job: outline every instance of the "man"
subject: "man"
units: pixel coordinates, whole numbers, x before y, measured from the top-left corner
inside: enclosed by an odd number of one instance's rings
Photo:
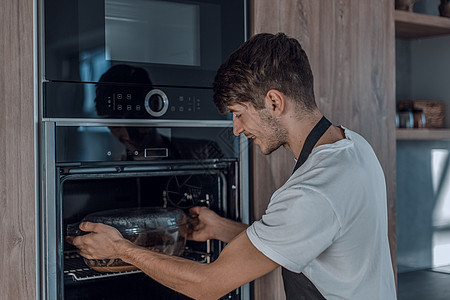
[[[297,160],[294,172],[285,184],[273,194],[265,215],[258,221],[249,226],[224,219],[207,209],[198,207],[191,209],[191,213],[198,216],[199,223],[189,237],[195,240],[218,239],[228,243],[217,260],[210,264],[202,264],[180,258],[162,255],[136,246],[125,240],[114,228],[102,224],[84,223],[79,228],[93,233],[72,240],[86,258],[119,258],[136,266],[158,282],[196,299],[215,299],[240,286],[282,266],[287,299],[395,299],[395,286],[387,236],[387,217],[385,179],[379,163],[369,144],[359,135],[345,128],[334,126],[319,112],[314,99],[313,78],[307,56],[297,41],[281,33],[255,35],[234,52],[218,71],[214,83],[214,100],[219,110],[232,112],[234,135],[244,134],[267,155],[282,146],[292,153]]]

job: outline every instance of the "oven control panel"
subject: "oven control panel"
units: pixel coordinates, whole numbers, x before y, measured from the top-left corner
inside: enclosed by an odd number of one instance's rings
[[[151,89],[145,96],[144,101],[141,101],[139,93],[135,95],[130,91],[126,93],[118,92],[107,96],[107,104],[106,109],[102,111],[102,114],[124,115],[133,114],[139,114],[144,111],[154,117],[159,117],[163,116],[168,112],[172,115],[177,114],[185,116],[187,115],[200,114],[202,110],[202,102],[201,98],[194,95],[177,95],[169,100],[168,96],[160,89]]]
[[[44,117],[49,118],[102,118],[151,119],[155,118],[164,119],[203,120],[225,120],[230,117],[219,113],[213,101],[213,89],[199,88],[159,87],[144,85],[127,85],[106,83],[96,84],[92,83],[46,82],[44,86],[45,99],[44,108]]]

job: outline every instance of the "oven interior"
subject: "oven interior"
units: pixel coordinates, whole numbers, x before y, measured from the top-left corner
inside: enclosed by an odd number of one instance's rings
[[[168,289],[154,281],[140,271],[133,271],[113,273],[103,273],[92,270],[84,262],[83,258],[78,255],[75,247],[64,241],[67,225],[79,222],[88,214],[104,210],[137,207],[178,207],[189,215],[189,208],[196,206],[207,206],[223,217],[240,220],[237,190],[237,159],[190,162],[123,164],[83,165],[79,166],[63,165],[58,167],[59,177],[59,189],[60,215],[58,224],[60,233],[59,242],[62,249],[59,264],[64,271],[59,273],[63,276],[64,286],[61,291],[64,295],[64,299],[186,299],[186,297]],[[211,240],[206,242],[187,241],[182,257],[205,263],[214,261],[225,244],[218,241]],[[239,296],[239,289],[224,298],[231,299]]]

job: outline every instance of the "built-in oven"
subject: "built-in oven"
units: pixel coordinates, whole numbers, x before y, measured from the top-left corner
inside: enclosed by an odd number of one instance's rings
[[[248,142],[246,137],[234,137],[231,116],[219,114],[213,102],[211,84],[217,69],[226,57],[245,40],[245,0],[181,0],[177,1],[131,0],[44,0],[37,3],[40,11],[39,56],[40,81],[39,92],[41,197],[39,211],[39,290],[41,299],[186,299],[186,297],[162,286],[138,270],[122,272],[102,273],[89,268],[73,246],[64,241],[68,225],[77,223],[90,213],[107,210],[140,207],[176,207],[187,213],[192,206],[207,206],[222,216],[244,222],[249,222],[248,159]],[[187,241],[182,257],[209,264],[217,258],[225,244],[212,240],[204,242]],[[231,299],[249,299],[249,288],[247,284],[224,297]]]
[[[125,64],[141,67],[147,71],[154,85],[210,87],[216,71],[229,54],[241,44],[245,37],[245,25],[246,1],[242,0],[45,0],[44,12],[45,24],[44,32],[45,36],[45,73],[48,80],[96,82],[105,71],[114,65]],[[87,72],[90,64],[96,64],[96,72],[92,73]]]
[[[144,124],[125,121],[115,122],[56,120],[48,119],[43,124],[45,143],[44,147],[45,161],[44,167],[45,181],[42,206],[43,262],[46,299],[188,299],[160,285],[139,271],[104,273],[91,269],[77,253],[76,249],[65,241],[68,226],[80,222],[86,215],[107,210],[141,207],[176,207],[187,213],[192,206],[206,206],[223,216],[248,223],[248,198],[245,186],[247,167],[246,153],[247,141],[233,136],[229,121],[197,123],[179,120],[168,122],[148,121]],[[211,240],[204,242],[187,241],[182,257],[209,264],[215,260],[224,246],[220,241]],[[248,299],[248,286],[234,291],[224,298],[228,299]]]

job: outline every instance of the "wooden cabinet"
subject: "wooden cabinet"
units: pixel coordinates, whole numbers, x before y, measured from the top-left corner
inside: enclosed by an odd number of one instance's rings
[[[283,32],[298,39],[308,54],[315,78],[315,95],[319,108],[335,124],[341,124],[362,134],[372,145],[383,167],[386,177],[388,191],[389,227],[391,249],[395,267],[396,240],[395,229],[395,68],[394,5],[393,0],[369,1],[348,0],[342,1],[314,0],[253,0],[250,9],[251,34],[263,32]],[[257,147],[253,148],[253,176],[254,216],[257,220],[264,212],[271,194],[289,177],[294,165],[293,157],[285,149],[280,149],[268,156],[262,155]],[[255,282],[254,287],[256,299],[283,299],[284,295],[279,270]]]
[[[36,243],[35,230],[36,226],[35,211],[35,158],[34,86],[33,37],[33,1],[27,0],[1,0],[0,5],[0,147],[0,287],[0,299],[36,299]]]

